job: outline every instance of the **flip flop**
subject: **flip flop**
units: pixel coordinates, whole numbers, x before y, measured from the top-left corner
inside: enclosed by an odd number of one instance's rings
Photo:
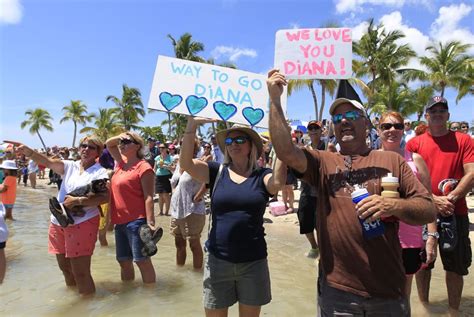
[[[51,197],[49,200],[49,210],[53,215],[62,227],[66,228],[69,224],[74,224],[74,218],[68,213],[64,207],[58,200],[56,197]]]
[[[74,220],[71,215],[69,215],[62,204],[60,204],[56,197],[53,197],[49,199],[49,207],[50,211],[62,227],[66,227],[70,224],[74,224]]]
[[[157,247],[156,245],[161,238],[163,234],[163,229],[159,226],[154,232],[147,224],[143,224],[140,228],[139,230],[139,234],[142,241],[144,245],[142,249],[141,250],[143,256],[152,256],[156,254],[157,252]]]

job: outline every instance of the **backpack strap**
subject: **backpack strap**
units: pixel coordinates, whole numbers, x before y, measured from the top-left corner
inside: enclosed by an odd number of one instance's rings
[[[212,193],[210,197],[211,204],[209,208],[210,212],[209,211],[208,228],[208,238],[209,240],[211,221],[212,223],[212,208],[211,210],[212,201],[215,191],[217,184],[221,177],[222,171],[224,167],[224,164],[220,164],[219,169],[214,182]]]

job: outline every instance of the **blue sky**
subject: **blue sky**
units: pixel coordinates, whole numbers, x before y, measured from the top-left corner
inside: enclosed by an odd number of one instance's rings
[[[426,45],[433,41],[457,39],[467,43],[474,43],[473,26],[474,1],[382,0],[282,1],[273,0],[247,1],[230,0],[220,1],[84,0],[59,1],[41,0],[0,0],[0,139],[16,139],[35,147],[40,147],[39,137],[19,128],[25,118],[24,111],[38,107],[49,110],[54,119],[54,132],[40,131],[47,145],[70,145],[72,141],[73,123],[58,124],[62,116],[62,107],[77,99],[82,100],[91,112],[96,112],[98,108],[111,107],[105,100],[107,95],[121,96],[122,83],[141,90],[145,107],[148,102],[157,55],[173,56],[174,52],[167,33],[177,38],[185,32],[190,32],[195,40],[205,44],[205,51],[201,55],[206,58],[215,57],[217,62],[233,61],[239,69],[265,74],[273,65],[275,32],[280,29],[320,27],[329,22],[336,22],[343,26],[353,28],[353,38],[360,38],[367,20],[372,17],[378,22],[383,22],[387,29],[401,29],[407,36],[406,40],[418,54],[424,54]],[[310,119],[314,112],[309,92],[304,91],[291,96],[288,101],[288,113],[290,118]],[[465,98],[455,105],[455,92],[448,89],[447,96],[451,106],[451,120],[472,120],[474,116],[473,97]],[[166,114],[154,112],[146,115],[143,125],[160,125]],[[326,104],[326,118],[330,99]]]

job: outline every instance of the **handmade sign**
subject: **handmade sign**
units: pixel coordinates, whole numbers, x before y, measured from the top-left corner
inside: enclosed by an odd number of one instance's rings
[[[350,77],[352,72],[352,51],[351,28],[320,28],[318,29],[294,29],[280,30],[276,33],[275,56],[275,67],[279,69],[289,79],[346,79]]]
[[[269,98],[266,83],[266,76],[238,70],[163,56],[159,56],[158,59],[151,91],[148,107],[157,110],[216,119],[259,127],[268,128],[268,116]]]

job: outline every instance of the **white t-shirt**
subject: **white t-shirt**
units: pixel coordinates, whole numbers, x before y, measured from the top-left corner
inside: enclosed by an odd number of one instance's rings
[[[66,195],[77,188],[90,184],[93,180],[108,179],[108,175],[107,170],[97,163],[90,167],[81,174],[80,173],[80,161],[74,161],[64,160],[64,173],[62,176],[63,181],[57,196],[58,200],[61,204],[64,200]],[[99,210],[97,206],[90,206],[88,207],[84,207],[85,215],[81,217],[74,217],[74,225],[84,222],[98,215],[99,214]],[[59,225],[55,217],[51,214],[51,222],[57,225]]]
[[[28,164],[28,173],[30,174],[39,172],[38,171],[38,166],[35,161],[31,160],[30,160]]]
[[[406,143],[411,139],[417,135],[415,134],[414,130],[411,129],[407,131],[404,131],[404,139]]]
[[[4,208],[2,203],[0,203],[0,243],[4,242],[7,240],[8,236],[8,229],[6,223],[5,225],[4,216]]]

